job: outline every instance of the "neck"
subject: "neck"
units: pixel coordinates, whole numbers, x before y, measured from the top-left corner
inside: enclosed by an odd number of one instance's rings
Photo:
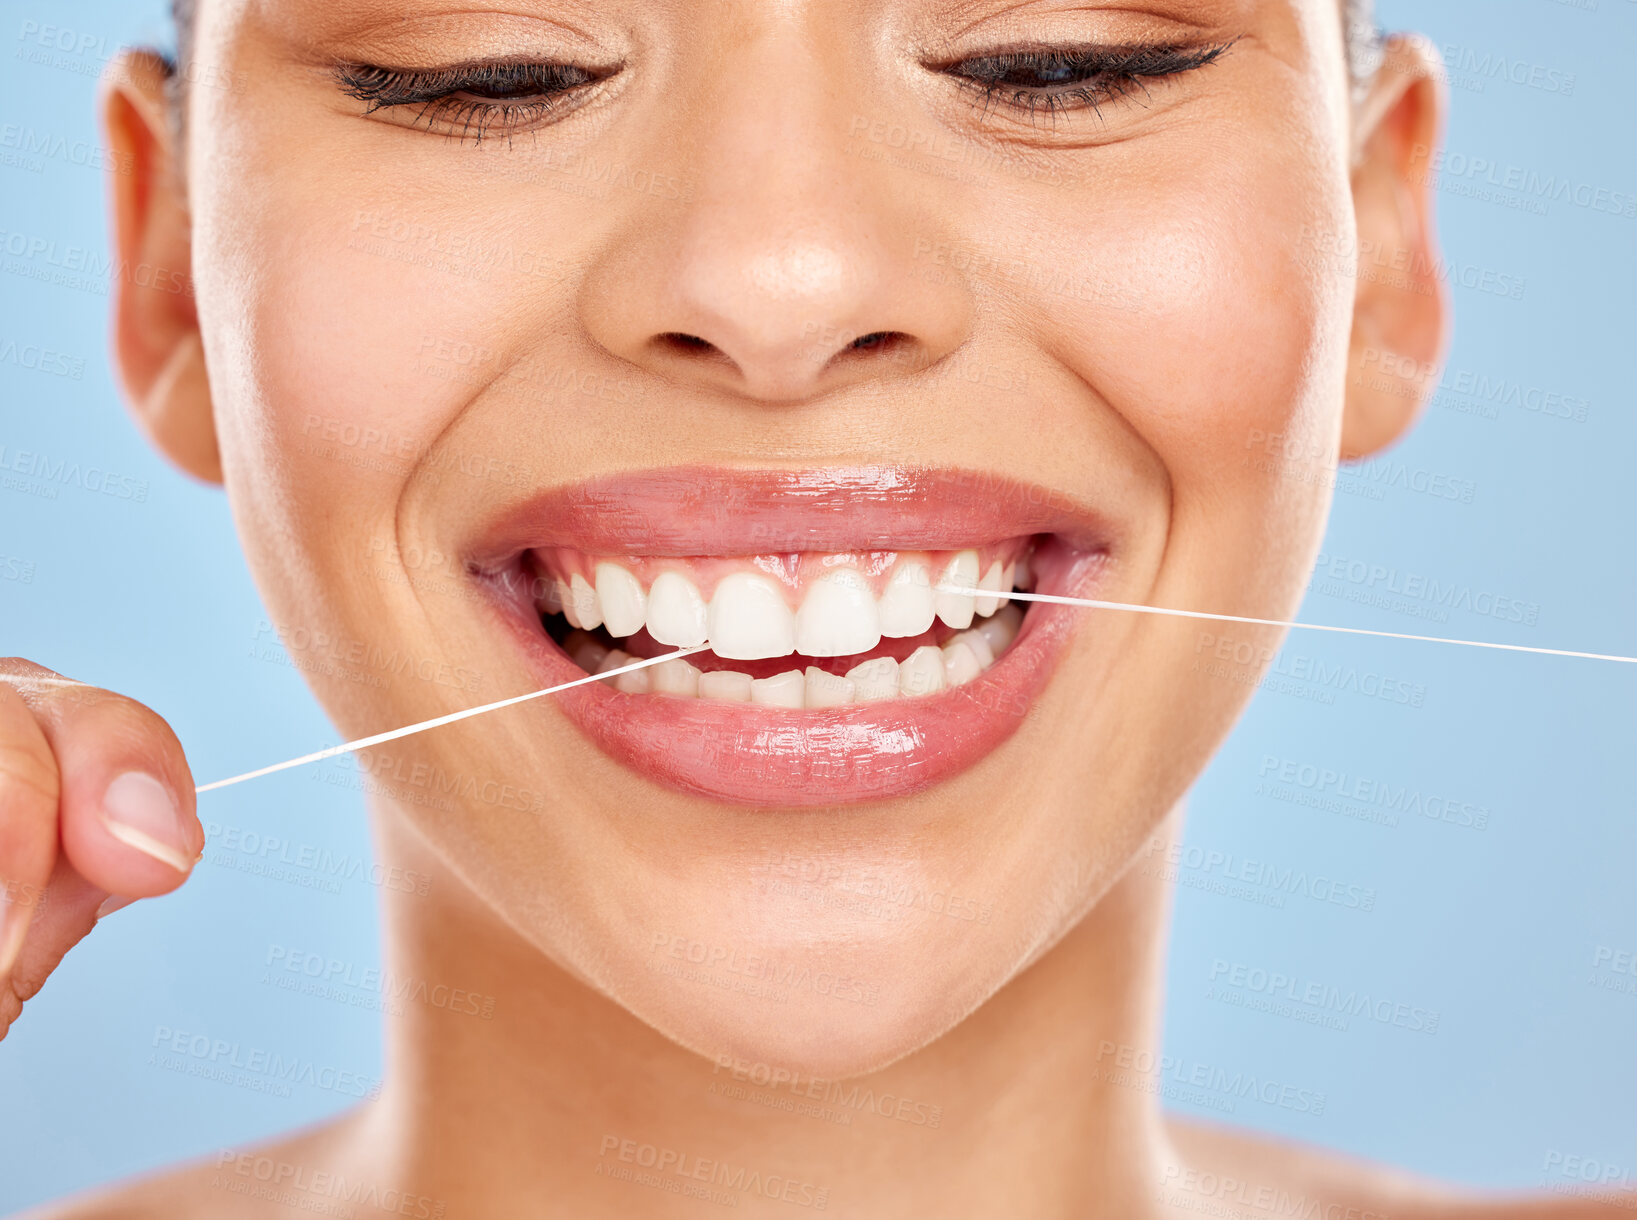
[[[503,922],[431,853],[400,816],[379,818],[383,859],[434,877],[428,895],[387,893],[386,968],[399,982],[427,983],[387,1024],[386,1085],[380,1102],[359,1118],[357,1146],[378,1178],[404,1181],[454,1214],[532,1214],[546,1197],[565,1215],[596,1217],[650,1213],[662,1195],[696,1191],[736,1196],[740,1214],[792,1215],[791,1205],[863,1218],[924,1214],[1132,1220],[1154,1213],[1155,1186],[1170,1155],[1157,1097],[1130,1061],[1158,1057],[1163,956],[1170,892],[1156,871],[1133,866],[1064,939],[948,1034],[880,1072],[844,1081],[774,1077],[764,1066],[715,1064],[681,1048],[557,967]],[[1156,832],[1163,841],[1180,832],[1180,806]]]

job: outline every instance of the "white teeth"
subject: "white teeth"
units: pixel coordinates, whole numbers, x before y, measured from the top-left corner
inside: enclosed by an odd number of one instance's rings
[[[643,628],[646,617],[646,596],[636,577],[616,563],[604,562],[597,564],[595,571],[595,592],[603,622],[611,636],[618,637],[631,636]]]
[[[1008,565],[1003,572],[1001,582],[1002,592],[998,600],[998,607],[1004,607],[1010,604],[1010,593],[1015,587],[1017,571],[1017,563]]]
[[[1015,566],[1016,570],[1013,580],[1013,587],[1023,591],[1033,591],[1033,584],[1034,578],[1032,568],[1033,550],[1031,546],[1020,558]]]
[[[855,684],[855,702],[868,703],[897,697],[899,693],[899,665],[892,657],[881,657],[864,662],[850,670],[846,676]]]
[[[739,702],[751,702],[753,681],[748,674],[730,670],[716,670],[702,673],[699,680],[698,689],[700,698]]]
[[[919,635],[930,629],[935,618],[935,604],[930,569],[926,563],[918,560],[905,560],[897,564],[879,602],[879,618],[881,635],[899,638]]]
[[[576,573],[571,577],[570,594],[578,621],[577,625],[588,631],[600,625],[602,621],[596,591],[584,577]]]
[[[869,651],[879,643],[882,634],[875,597],[864,577],[853,568],[838,568],[825,573],[811,585],[795,618],[794,649],[803,655],[817,657],[848,656]]]
[[[651,666],[621,674],[613,680],[615,689],[625,694],[650,694],[652,689]],[[620,664],[628,664],[636,658],[615,649],[603,663],[608,668],[616,668],[608,662],[616,656],[620,658]]]
[[[998,657],[1015,639],[1023,616],[1022,611],[1014,605],[1003,606],[995,615],[973,629],[987,642],[993,656]]]
[[[1000,602],[999,594],[1011,586],[1003,584],[1004,570],[998,560],[991,563],[978,585],[981,594],[974,599],[976,616],[987,617],[995,612]]]
[[[667,694],[692,698],[698,696],[700,671],[684,659],[677,658],[648,668],[647,672],[651,674],[651,692],[657,694]]]
[[[754,704],[792,709],[799,709],[804,706],[806,681],[801,671],[792,670],[772,677],[752,680],[750,701]]]
[[[770,580],[760,575],[740,572],[729,575],[718,584],[710,603],[707,616],[707,637],[715,654],[726,659],[760,659],[787,655],[795,651],[795,618],[778,587]],[[799,680],[800,671],[793,671]]]
[[[935,593],[936,615],[947,625],[958,630],[969,626],[974,616],[974,597],[962,593]],[[938,584],[973,589],[978,586],[979,562],[976,551],[970,549],[959,552],[951,558],[938,582]]]
[[[934,694],[944,689],[947,680],[942,651],[934,645],[924,645],[916,650],[899,665],[899,695],[914,697]]]
[[[561,579],[554,579],[551,593],[548,602],[554,603],[572,627],[578,628],[582,627],[569,585]]]
[[[850,678],[837,676],[816,667],[809,667],[805,674],[805,688],[804,707],[811,709],[845,706],[856,700],[856,685]]]
[[[945,645],[946,653],[949,645],[960,643],[969,648],[977,660],[981,669],[986,669],[994,662],[995,654],[986,638],[977,627],[958,634]]]
[[[655,579],[649,591],[647,603],[647,626],[649,633],[657,642],[675,647],[692,647],[704,643],[707,633],[707,607],[696,586],[686,577],[674,571],[665,571]]]
[[[976,653],[963,641],[958,637],[941,650],[947,685],[956,686],[963,684],[978,676],[983,670]]]
[[[636,659],[621,649],[607,650],[606,654],[594,669],[588,669],[588,672],[597,673],[602,673],[630,663]]]

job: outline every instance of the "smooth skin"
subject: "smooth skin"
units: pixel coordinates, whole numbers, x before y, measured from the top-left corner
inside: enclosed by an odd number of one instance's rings
[[[405,555],[462,555],[472,522],[540,488],[618,469],[696,463],[807,467],[862,462],[928,463],[999,471],[1108,514],[1119,542],[1114,599],[1287,619],[1299,600],[1326,521],[1332,466],[1394,444],[1419,412],[1448,338],[1427,165],[1446,110],[1435,54],[1420,40],[1395,38],[1366,98],[1352,103],[1332,0],[1160,0],[1134,5],[870,0],[694,3],[207,0],[200,13],[185,126],[169,108],[160,61],[131,52],[104,92],[106,140],[136,171],[113,180],[120,258],[180,274],[119,284],[114,345],[127,402],[157,447],[192,476],[222,484],[273,621],[486,676],[481,692],[408,676],[370,684],[319,671],[308,677],[341,733],[356,736],[526,689],[516,653],[473,598],[458,562],[428,578]],[[1225,679],[1197,667],[1198,626],[1089,614],[1043,699],[996,754],[927,793],[870,807],[754,816],[662,788],[604,758],[545,702],[408,739],[402,756],[439,774],[500,780],[548,797],[532,817],[469,801],[449,813],[385,789],[370,798],[381,861],[433,878],[428,894],[383,893],[389,971],[494,998],[492,1020],[416,1003],[387,1023],[387,1080],[381,1099],[249,1156],[426,1200],[451,1216],[677,1216],[704,1205],[613,1176],[623,1139],[780,1177],[840,1215],[1142,1220],[1235,1205],[1220,1183],[1317,1201],[1324,1217],[1565,1217],[1621,1214],[1583,1201],[1480,1202],[1341,1159],[1164,1117],[1153,1093],[1109,1079],[1100,1046],[1158,1047],[1169,887],[1131,861],[1180,835],[1184,793],[1243,708],[1260,666]],[[7,1024],[110,900],[174,890],[203,845],[183,750],[161,720],[131,702],[11,661],[0,684],[0,868],[12,896]],[[343,59],[413,68],[513,55],[627,65],[581,105],[533,131],[462,142],[346,97],[326,66]],[[1232,42],[1219,61],[1092,113],[1029,117],[979,105],[920,53],[975,54],[1024,40]],[[862,1084],[939,1111],[937,1127],[864,1114],[842,1125],[732,1099],[718,1056]],[[59,1206],[38,1216],[274,1216],[288,1207],[234,1188],[255,1178],[212,1162]],[[869,989],[868,1006],[816,993],[785,1002],[685,983],[655,967],[653,946],[682,940],[829,972]],[[971,898],[992,914],[983,924],[911,908],[891,922],[755,886],[775,857]],[[99,812],[107,781],[136,766],[175,796],[175,823],[120,839]],[[897,126],[954,155],[955,177],[889,157],[869,133]],[[315,415],[392,436],[401,461],[313,443]],[[1021,397],[938,372],[956,363],[1028,373]],[[562,369],[636,388],[622,399],[562,391]],[[432,358],[442,340],[488,353],[458,376]],[[744,1194],[738,1212],[787,1215],[790,1203]],[[881,351],[852,349],[851,338],[888,329],[901,339]],[[1355,264],[1356,249],[1391,252],[1387,264]]]

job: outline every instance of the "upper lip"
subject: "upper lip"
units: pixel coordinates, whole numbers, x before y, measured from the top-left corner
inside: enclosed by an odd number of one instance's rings
[[[1078,551],[1111,551],[1115,540],[1114,523],[1096,509],[1057,489],[984,470],[887,465],[858,465],[794,469],[740,469],[711,466],[680,466],[609,474],[551,488],[503,505],[475,527],[459,552],[479,570],[497,570],[528,549],[556,545],[612,556],[741,556],[803,552],[949,549],[1050,532]]]

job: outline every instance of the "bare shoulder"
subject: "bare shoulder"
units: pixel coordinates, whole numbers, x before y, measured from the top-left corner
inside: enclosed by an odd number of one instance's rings
[[[1612,1220],[1615,1216],[1630,1220],[1637,1211],[1637,1191],[1604,1190],[1575,1182],[1573,1192],[1503,1195],[1463,1190],[1419,1176],[1319,1149],[1212,1124],[1172,1119],[1169,1130],[1178,1156],[1163,1172],[1161,1196],[1179,1212],[1257,1219],[1269,1216],[1310,1216],[1352,1220]]]
[[[328,1214],[344,1214],[344,1203],[334,1192],[358,1193],[345,1174],[333,1169],[349,1117],[269,1143],[239,1148],[225,1148],[171,1169],[98,1188],[19,1214],[11,1220],[216,1220],[262,1220],[267,1217],[288,1217],[292,1209],[325,1214],[324,1200],[336,1203],[338,1209]],[[372,1214],[355,1199],[352,1215]]]

